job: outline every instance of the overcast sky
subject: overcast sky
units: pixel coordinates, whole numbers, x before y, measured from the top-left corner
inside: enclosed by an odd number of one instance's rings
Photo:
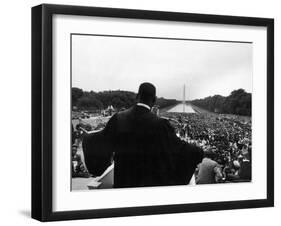
[[[186,85],[186,99],[191,100],[217,94],[226,96],[235,89],[242,88],[248,92],[252,92],[252,44],[246,43],[213,42],[207,41],[171,40],[115,37],[72,35],[72,87],[77,87],[87,91],[122,90],[137,92],[139,85],[143,82],[151,82],[157,87],[157,97],[173,98],[180,100],[183,98],[183,86]]]

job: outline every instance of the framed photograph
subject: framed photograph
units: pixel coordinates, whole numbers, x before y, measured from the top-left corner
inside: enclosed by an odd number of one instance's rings
[[[264,207],[274,206],[274,19],[260,18],[122,9],[42,4],[32,8],[32,217],[41,221],[47,221],[173,213]]]

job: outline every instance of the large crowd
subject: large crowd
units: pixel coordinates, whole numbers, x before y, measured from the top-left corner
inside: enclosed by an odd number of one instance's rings
[[[167,112],[161,115],[168,119],[175,129],[177,135],[183,140],[201,147],[206,154],[206,158],[209,158],[217,164],[219,170],[213,175],[219,177],[214,182],[232,182],[251,181],[251,149],[252,151],[251,142],[251,121],[250,117],[244,117],[232,115],[214,114],[205,113],[197,114],[175,113],[167,113]],[[196,175],[197,176],[201,166],[199,165]]]
[[[251,118],[232,115],[202,113],[198,114],[194,113],[172,113],[166,112],[160,114],[160,116],[169,120],[179,138],[185,141],[201,147],[204,151],[206,153],[205,158],[215,163],[214,171],[212,173],[214,180],[205,182],[206,183],[219,183],[232,182],[251,181],[251,149]],[[101,123],[91,127],[91,129],[86,128],[89,124],[85,125],[78,123],[73,130],[73,136],[79,139],[82,134],[87,130],[101,130],[106,124],[103,120]],[[74,137],[73,144],[73,160],[76,160],[77,164],[73,167],[73,176],[90,176],[78,160],[75,150],[75,145],[79,146]],[[200,175],[204,173],[204,164],[208,162],[204,160],[195,172],[196,183],[200,184]]]

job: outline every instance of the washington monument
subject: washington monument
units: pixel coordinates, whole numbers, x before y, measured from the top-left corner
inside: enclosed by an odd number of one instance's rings
[[[185,107],[186,103],[185,96],[185,85],[184,83],[183,92],[183,104],[182,102],[183,106],[183,112],[185,112]]]

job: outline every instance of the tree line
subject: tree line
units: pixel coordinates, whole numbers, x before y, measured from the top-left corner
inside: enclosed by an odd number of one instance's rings
[[[83,91],[82,89],[74,87],[72,90],[72,106],[76,106],[78,109],[97,110],[105,109],[111,105],[115,108],[119,109],[124,108],[128,108],[135,104],[136,98],[136,93],[128,91],[117,90],[113,91],[104,91],[100,92],[88,91]],[[157,98],[156,104],[161,108],[167,107],[178,103],[178,101],[174,99],[167,99],[160,97],[162,98]]]
[[[193,102],[191,103],[199,107],[203,108],[212,112],[231,114],[250,116],[251,116],[252,95],[251,93],[247,93],[244,89],[240,89],[232,91],[230,95],[225,97],[226,96],[216,95],[212,96],[201,99],[197,99],[190,102]]]

